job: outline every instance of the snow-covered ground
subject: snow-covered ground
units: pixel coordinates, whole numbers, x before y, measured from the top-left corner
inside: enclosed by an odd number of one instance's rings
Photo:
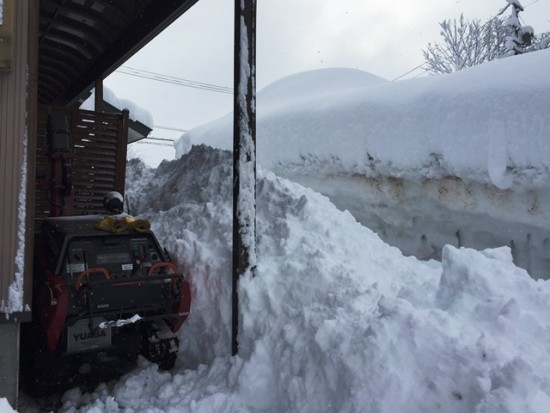
[[[330,191],[339,187],[350,205],[364,203],[367,208],[379,208],[383,220],[399,223],[401,210],[445,223],[447,210],[475,218],[470,227],[494,240],[494,231],[479,224],[483,216],[509,226],[511,234],[525,224],[543,233],[549,229],[548,192],[550,77],[547,72],[550,56],[546,51],[500,61],[447,76],[394,83],[348,69],[298,75],[264,90],[258,97],[258,151],[257,218],[258,276],[240,280],[239,355],[230,357],[232,157],[227,119],[205,126],[184,137],[182,157],[151,169],[136,159],[128,163],[128,193],[130,213],[150,218],[154,230],[192,283],[193,303],[190,316],[180,333],[180,357],[172,373],[159,372],[155,365],[142,360],[133,372],[88,394],[75,389],[64,394],[61,412],[438,412],[550,412],[550,281],[536,280],[512,262],[512,249],[507,246],[480,251],[448,245],[439,249],[440,260],[421,261],[390,246],[349,212],[336,208],[333,193],[330,199],[319,193],[324,181]],[[314,182],[317,174],[317,192],[293,181],[296,176]],[[530,216],[523,213],[529,196],[540,200]],[[273,101],[262,107],[262,93]],[[447,188],[446,196],[435,196],[439,188]],[[415,218],[419,228],[431,221]],[[218,147],[194,145],[202,140]],[[357,193],[364,190],[371,191],[372,197]],[[418,206],[404,206],[413,200]]]
[[[550,407],[550,343],[550,283],[531,279],[527,272],[514,266],[509,247],[482,251],[444,247],[441,263],[406,257],[396,248],[386,245],[375,233],[358,223],[349,213],[338,210],[326,197],[266,171],[258,174],[258,266],[256,278],[240,280],[240,307],[239,356],[230,357],[231,221],[231,153],[198,145],[180,160],[162,164],[156,171],[145,168],[135,160],[129,164],[129,195],[133,210],[151,219],[164,244],[170,247],[193,285],[193,311],[181,334],[181,357],[173,373],[159,372],[155,365],[142,361],[137,369],[114,384],[103,385],[90,395],[74,390],[65,394],[62,412],[396,412],[546,412]]]

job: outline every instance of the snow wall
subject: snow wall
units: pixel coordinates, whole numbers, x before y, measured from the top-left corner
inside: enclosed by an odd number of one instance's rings
[[[550,103],[550,77],[546,68],[550,65],[550,49],[488,63],[447,75],[396,82],[389,82],[362,71],[350,69],[329,69],[297,74],[273,83],[258,94],[258,162],[261,167],[327,195],[337,207],[351,212],[361,223],[377,232],[383,240],[398,247],[405,253],[424,259],[441,258],[441,249],[446,244],[479,249],[502,246],[510,247],[516,263],[529,271],[535,277],[550,278],[550,123],[547,116]],[[205,143],[217,148],[232,149],[232,117],[228,116],[190,131],[183,139],[188,143]]]

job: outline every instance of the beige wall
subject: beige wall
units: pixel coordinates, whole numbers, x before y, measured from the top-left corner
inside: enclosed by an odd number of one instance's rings
[[[29,285],[31,266],[30,252],[32,248],[32,204],[33,191],[26,190],[34,180],[34,137],[36,105],[33,92],[35,75],[36,48],[34,44],[35,26],[30,24],[35,21],[37,0],[17,0],[13,2],[15,16],[12,39],[13,45],[13,58],[9,72],[0,72],[0,261],[0,321],[21,321],[22,314],[12,314],[6,318],[5,309],[24,310],[23,304],[30,304],[30,290]],[[19,297],[23,295],[25,289],[25,299],[14,299],[13,291],[21,292],[14,297]],[[34,40],[29,44],[29,37]]]

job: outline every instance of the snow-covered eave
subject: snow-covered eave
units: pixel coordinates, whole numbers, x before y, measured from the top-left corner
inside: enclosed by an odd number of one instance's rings
[[[120,113],[124,110],[128,110],[129,114],[129,120],[128,143],[132,143],[147,138],[154,126],[154,121],[151,113],[128,100],[120,99],[108,88],[104,88],[104,94],[105,98],[102,103],[104,108],[109,112],[116,113]],[[87,110],[95,110],[95,95],[93,91],[88,98],[81,104],[80,108]]]
[[[128,144],[147,138],[151,132],[154,126],[152,120],[148,120],[149,124],[145,124],[133,116],[132,111],[128,108],[130,116],[129,121],[128,140]],[[122,111],[104,100],[103,105],[106,107],[108,111],[116,112],[120,112]]]

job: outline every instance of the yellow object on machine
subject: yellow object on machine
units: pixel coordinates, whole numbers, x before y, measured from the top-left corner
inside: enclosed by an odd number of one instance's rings
[[[144,219],[137,219],[133,217],[129,216],[116,217],[114,216],[106,216],[96,224],[96,228],[105,231],[112,233],[119,233],[127,230],[131,231],[142,232],[149,230],[151,226],[149,221]]]

